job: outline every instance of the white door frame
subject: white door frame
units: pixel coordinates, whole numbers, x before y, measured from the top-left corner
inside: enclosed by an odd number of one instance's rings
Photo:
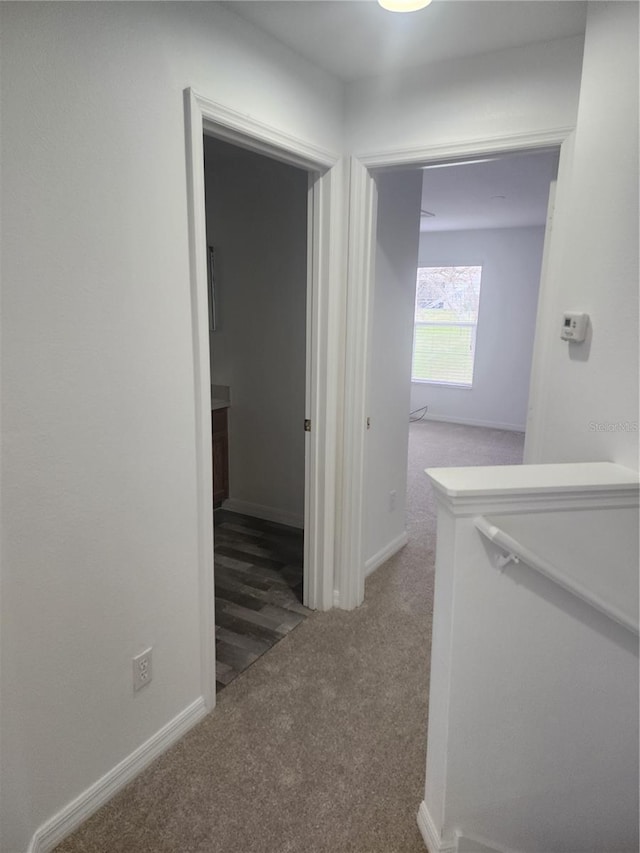
[[[336,583],[334,603],[341,608],[349,610],[359,606],[364,598],[364,535],[365,441],[367,425],[367,373],[376,240],[377,189],[369,171],[357,158],[351,158],[349,165],[349,215],[348,219],[346,333],[345,340],[343,441],[341,477],[341,495],[337,544]]]
[[[206,218],[204,194],[204,157],[203,136],[204,132],[309,171],[310,175],[308,208],[307,365],[306,417],[312,422],[305,444],[305,547],[304,588],[305,602],[311,609],[327,609],[333,606],[336,479],[341,351],[340,329],[341,297],[341,234],[344,216],[341,157],[202,96],[189,87],[184,93],[187,164],[187,190],[194,373],[195,428],[201,663],[202,695],[209,710],[215,706],[215,622],[214,599],[212,462],[211,430]]]
[[[344,407],[344,447],[340,495],[342,508],[336,575],[340,596],[335,603],[347,609],[359,606],[364,598],[365,562],[368,555],[364,553],[364,472],[366,461],[367,367],[369,359],[369,315],[374,286],[373,263],[376,239],[376,197],[373,171],[417,167],[437,162],[463,161],[483,156],[560,146],[561,154],[557,183],[559,193],[570,181],[570,159],[566,149],[571,146],[567,141],[574,127],[562,127],[545,132],[524,133],[498,137],[456,141],[439,145],[358,155],[352,159],[350,177],[346,357]],[[543,397],[541,385],[545,371],[537,368],[537,360],[543,358],[544,349],[536,336],[534,358],[536,362],[532,376],[529,409],[536,412]],[[548,303],[549,276],[545,276],[538,299],[542,310]]]

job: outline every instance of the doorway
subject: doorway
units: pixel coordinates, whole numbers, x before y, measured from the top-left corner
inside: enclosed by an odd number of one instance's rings
[[[194,381],[195,462],[197,483],[196,504],[199,555],[198,568],[200,608],[201,691],[207,709],[215,707],[215,605],[214,592],[211,382],[209,336],[208,268],[204,176],[204,133],[308,171],[307,210],[307,330],[305,418],[311,422],[311,430],[305,433],[304,566],[304,604],[311,609],[330,609],[334,600],[334,570],[335,510],[337,488],[336,465],[338,449],[338,409],[342,388],[339,356],[341,341],[340,313],[345,290],[332,282],[341,282],[342,259],[340,238],[344,215],[342,194],[344,170],[340,156],[228,108],[187,88],[184,92],[187,194]]]
[[[422,517],[424,468],[522,463],[528,408],[529,384],[550,190],[557,173],[558,149],[473,159],[472,163],[440,163],[417,169],[377,173],[378,221],[368,380],[371,427],[367,437],[367,492],[365,538],[365,570],[368,575],[405,544],[413,531],[412,519]]]
[[[216,687],[222,689],[305,618],[310,611],[303,606],[305,487],[305,441],[307,277],[307,199],[309,176],[306,170],[205,134],[203,141],[208,263],[214,526],[214,582],[216,605]]]
[[[551,188],[557,177],[559,149],[482,157],[471,162],[428,165],[423,168],[411,376],[411,411],[417,419],[524,434],[526,429],[532,355]]]
[[[371,304],[374,298],[373,277],[362,273],[363,264],[354,265],[354,273],[349,280],[349,293],[352,303],[367,307],[348,316],[348,335],[364,338],[366,355],[351,358],[347,351],[345,406],[345,434],[353,461],[350,467],[350,475],[354,484],[354,515],[361,519],[361,525],[354,525],[349,536],[358,542],[346,542],[344,547],[356,554],[359,542],[358,578],[354,582],[357,591],[356,604],[364,599],[364,577],[406,544],[406,530],[392,531],[388,521],[401,493],[392,486],[389,490],[377,489],[376,494],[366,493],[364,471],[367,466],[367,451],[376,417],[370,417],[371,432],[362,428],[361,403],[358,391],[366,385],[372,350],[371,333]],[[573,141],[568,130],[555,133],[525,134],[497,139],[480,140],[405,151],[384,152],[358,158],[356,168],[357,186],[351,197],[350,257],[369,259],[368,263],[373,265],[376,252],[376,215],[382,212],[377,210],[375,185],[380,177],[420,170],[425,166],[440,166],[446,163],[459,163],[519,153],[560,149],[556,198],[563,199],[573,155]],[[536,336],[526,424],[535,423],[540,413],[542,366],[546,360],[546,343]],[[387,541],[374,553],[367,553],[365,534],[366,528],[379,530],[380,526],[369,517],[369,499],[377,500],[381,515],[386,513]],[[539,299],[534,314],[547,317],[551,306],[550,287],[545,273],[549,255],[558,249],[552,238],[545,243]],[[385,454],[387,468],[394,471],[405,468],[406,443],[402,452],[395,454],[393,463]],[[525,447],[525,461],[535,463],[536,453],[533,440],[529,448]],[[403,433],[406,441],[408,404],[404,411],[397,414],[405,423]],[[373,407],[369,395],[364,407],[367,417]],[[418,191],[416,218],[421,199]]]
[[[515,464],[523,462],[532,359],[544,250],[548,241],[559,155],[557,147],[544,150],[483,158],[466,163],[445,163],[423,168],[413,333],[407,493],[415,495],[429,490],[418,474],[428,467]],[[410,536],[417,510],[407,501],[407,528]]]

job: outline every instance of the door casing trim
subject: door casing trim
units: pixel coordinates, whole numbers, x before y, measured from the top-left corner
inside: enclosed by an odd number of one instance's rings
[[[208,710],[215,706],[215,630],[213,532],[212,463],[210,416],[210,376],[203,137],[205,133],[307,170],[310,174],[308,247],[307,316],[307,417],[312,418],[312,431],[306,434],[305,455],[305,602],[311,609],[327,609],[333,606],[336,478],[338,443],[338,400],[343,387],[339,373],[341,340],[331,324],[341,309],[340,287],[329,286],[341,253],[334,246],[343,228],[342,178],[340,156],[238,112],[187,88],[184,92],[193,360],[197,506],[199,610],[202,696]]]
[[[366,526],[365,511],[366,420],[368,405],[366,398],[367,374],[370,346],[370,307],[373,301],[374,281],[374,257],[376,241],[375,172],[419,167],[434,163],[464,161],[480,156],[505,154],[559,147],[562,153],[556,186],[564,188],[570,182],[570,158],[565,154],[574,127],[564,126],[547,130],[465,140],[456,140],[431,146],[358,153],[351,159],[348,222],[348,253],[346,359],[344,402],[344,451],[342,460],[340,501],[343,508],[338,521],[340,528],[336,577],[339,581],[334,600],[336,605],[348,609],[359,606],[364,599],[367,554],[364,539]],[[543,374],[544,349],[536,333],[532,379],[529,398],[530,425],[544,402]],[[549,275],[540,283],[538,320],[548,303]]]

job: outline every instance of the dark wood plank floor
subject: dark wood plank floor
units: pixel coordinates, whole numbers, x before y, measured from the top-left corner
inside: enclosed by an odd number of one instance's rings
[[[214,545],[216,620],[216,686],[219,691],[300,623],[311,612],[302,605],[303,561],[303,532],[297,529],[219,509],[214,512]]]

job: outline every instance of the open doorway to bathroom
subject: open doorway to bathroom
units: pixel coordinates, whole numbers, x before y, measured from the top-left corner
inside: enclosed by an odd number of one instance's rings
[[[216,643],[216,689],[221,690],[304,619],[309,612],[303,605],[305,464],[305,410],[307,287],[307,213],[309,177],[307,171],[205,134],[204,138],[205,190],[208,255],[214,527],[214,564]]]

